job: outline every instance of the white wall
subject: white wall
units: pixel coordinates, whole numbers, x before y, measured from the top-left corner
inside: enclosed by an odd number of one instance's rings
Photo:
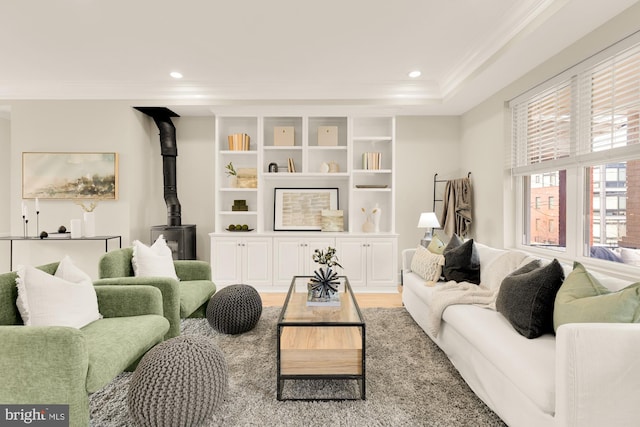
[[[8,115],[6,116],[0,116],[0,151],[2,154],[0,157],[0,198],[3,202],[3,207],[0,211],[0,235],[10,235],[10,211],[9,206],[11,182],[11,158],[9,154],[11,149],[10,126],[10,120]],[[0,241],[0,260],[8,260],[9,256],[9,242],[4,241]],[[8,270],[8,263],[6,269],[0,269],[0,273]],[[0,261],[0,266],[4,265]]]
[[[210,261],[210,240],[208,234],[214,231],[214,203],[215,169],[212,165],[214,157],[215,121],[212,117],[184,117],[176,120],[179,141],[178,154],[178,188],[180,200],[183,207],[182,212],[182,220],[184,224],[197,224],[197,259]]]
[[[12,105],[11,138],[11,155],[4,160],[14,166],[10,170],[11,185],[6,185],[4,200],[9,200],[8,208],[2,212],[15,212],[6,223],[12,235],[22,235],[22,225],[19,215],[21,196],[21,157],[23,151],[106,151],[119,153],[119,200],[100,202],[96,210],[97,235],[123,235],[123,246],[128,246],[134,238],[148,243],[150,225],[166,224],[166,207],[163,196],[162,163],[157,127],[150,118],[132,108],[135,102],[115,101],[13,101]],[[400,234],[399,249],[416,246],[425,231],[416,228],[419,213],[432,210],[433,174],[437,172],[443,178],[460,176],[459,159],[460,121],[458,117],[428,117],[406,116],[397,118],[397,199],[396,230]],[[210,254],[208,233],[214,230],[214,186],[215,172],[212,166],[215,133],[213,117],[182,117],[173,119],[176,128],[178,143],[177,173],[178,195],[181,203],[183,224],[197,224],[197,258],[208,260]],[[15,243],[14,263],[40,264],[60,260],[60,253],[69,253],[92,277],[97,277],[97,259],[104,250],[102,242],[19,242]],[[69,219],[82,217],[82,209],[69,200],[41,200],[40,230],[55,231],[60,224],[69,227]],[[0,250],[0,265],[3,272],[9,269],[8,259]],[[35,224],[29,229],[35,236]],[[27,201],[33,211],[33,201]]]
[[[178,156],[176,168],[177,172],[177,190],[180,203],[182,224],[196,224],[197,241],[196,250],[198,259],[208,260],[210,252],[208,233],[214,230],[213,188],[215,176],[213,166],[215,127],[215,121],[212,117],[185,117],[171,118],[176,130]],[[145,243],[150,244],[150,226],[167,224],[167,208],[164,199],[162,160],[160,147],[159,130],[151,118],[139,113],[144,126],[149,133],[148,142],[149,149],[145,154],[146,158],[145,162],[144,179],[148,184],[144,192],[145,205],[140,207],[144,213],[138,239]]]
[[[0,155],[0,200],[4,201],[5,208],[0,209],[0,234],[9,233],[10,225],[10,219],[9,210],[6,206],[6,201],[9,200],[10,191],[11,169],[11,158],[9,154],[11,145],[10,144],[10,122],[9,118],[0,116],[0,151],[3,155]],[[2,253],[2,248],[0,248],[0,256]]]
[[[509,100],[530,89],[640,29],[640,4],[639,2],[579,41],[528,73],[487,100],[463,115],[461,119],[461,155],[460,168],[472,170],[474,181],[474,224],[472,234],[478,241],[499,247],[511,246],[515,243],[514,222],[514,201],[512,195],[511,181],[505,168],[507,158],[510,154],[510,124],[509,113],[506,104]]]
[[[433,175],[438,172],[438,179],[454,179],[467,174],[460,169],[460,118],[447,116],[430,117],[422,116],[401,116],[396,118],[396,188],[396,230],[399,235],[398,249],[400,250],[417,246],[425,230],[416,228],[420,213],[433,210]],[[437,212],[439,218],[442,212]]]
[[[96,235],[123,235],[123,246],[129,245],[130,239],[148,237],[148,228],[146,190],[149,186],[149,180],[147,176],[150,142],[145,120],[125,102],[108,101],[12,101],[11,132],[11,180],[9,204],[11,235],[22,235],[22,222],[19,214],[22,200],[21,191],[21,163],[22,151],[90,151],[119,153],[119,199],[115,201],[101,201],[96,209]],[[42,264],[59,260],[62,253],[67,253],[86,271],[93,277],[97,277],[97,258],[104,250],[104,242],[45,242],[32,241],[14,243],[14,266],[19,263]],[[56,231],[61,224],[69,228],[70,219],[81,218],[83,210],[70,200],[40,200],[40,230]],[[35,236],[36,232],[33,200],[28,200],[31,216],[29,234]],[[3,272],[8,270],[8,260],[4,257],[0,260]]]

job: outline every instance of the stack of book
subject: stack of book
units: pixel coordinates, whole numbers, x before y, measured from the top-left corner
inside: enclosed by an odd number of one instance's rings
[[[381,164],[382,153],[378,152],[364,152],[363,155],[363,169],[368,170],[378,170],[382,169]]]
[[[250,135],[243,133],[235,133],[237,134],[228,135],[229,150],[234,151],[250,151]]]

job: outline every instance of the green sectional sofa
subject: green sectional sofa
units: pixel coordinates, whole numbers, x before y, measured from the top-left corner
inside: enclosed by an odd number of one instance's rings
[[[164,339],[168,339],[180,335],[180,318],[196,317],[203,318],[206,314],[206,307],[210,298],[216,292],[216,286],[211,280],[211,269],[208,262],[196,260],[173,260],[176,273],[180,280],[164,277],[135,277],[132,262],[133,248],[124,248],[108,252],[103,255],[99,262],[99,279],[93,283],[97,286],[108,285],[146,285],[158,288],[162,294],[164,315],[170,323],[170,328]]]
[[[133,370],[143,355],[163,339],[169,328],[169,322],[163,317],[162,296],[158,289],[147,286],[96,286],[99,311],[104,317],[80,328],[49,326],[25,326],[16,305],[17,292],[15,272],[0,274],[0,364],[0,402],[4,404],[69,404],[70,426],[86,427],[89,423],[89,410],[88,395],[101,389],[124,370]],[[54,274],[58,264],[54,263],[37,267],[50,274]]]

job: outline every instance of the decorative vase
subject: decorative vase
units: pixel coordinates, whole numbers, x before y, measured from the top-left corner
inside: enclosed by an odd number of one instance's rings
[[[375,229],[375,227],[374,223],[370,221],[369,217],[367,217],[367,218],[363,224],[362,227],[362,231],[365,233],[373,233]]]
[[[84,236],[87,237],[94,237],[95,235],[95,213],[93,212],[84,212],[83,214],[84,230]]]
[[[231,188],[236,188],[238,184],[238,180],[236,175],[232,175],[228,176],[228,186]]]
[[[74,219],[70,220],[70,234],[72,239],[81,238],[82,236],[82,220],[78,219]]]
[[[380,230],[380,226],[381,210],[378,205],[377,203],[374,208],[371,215],[374,226],[374,232],[379,234]]]
[[[336,306],[340,304],[338,292],[339,281],[338,278],[338,274],[329,267],[326,271],[319,267],[319,270],[314,271],[314,276],[309,280],[308,287],[308,292],[307,305],[321,305]]]

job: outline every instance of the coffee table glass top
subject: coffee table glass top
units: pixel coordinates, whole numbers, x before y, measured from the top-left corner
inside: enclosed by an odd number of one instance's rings
[[[328,325],[348,323],[358,325],[365,323],[354,296],[347,277],[343,276],[339,277],[340,283],[339,288],[340,306],[307,306],[307,296],[308,290],[307,285],[311,276],[294,276],[278,322],[283,325],[292,324],[311,324],[320,325],[324,324]]]

